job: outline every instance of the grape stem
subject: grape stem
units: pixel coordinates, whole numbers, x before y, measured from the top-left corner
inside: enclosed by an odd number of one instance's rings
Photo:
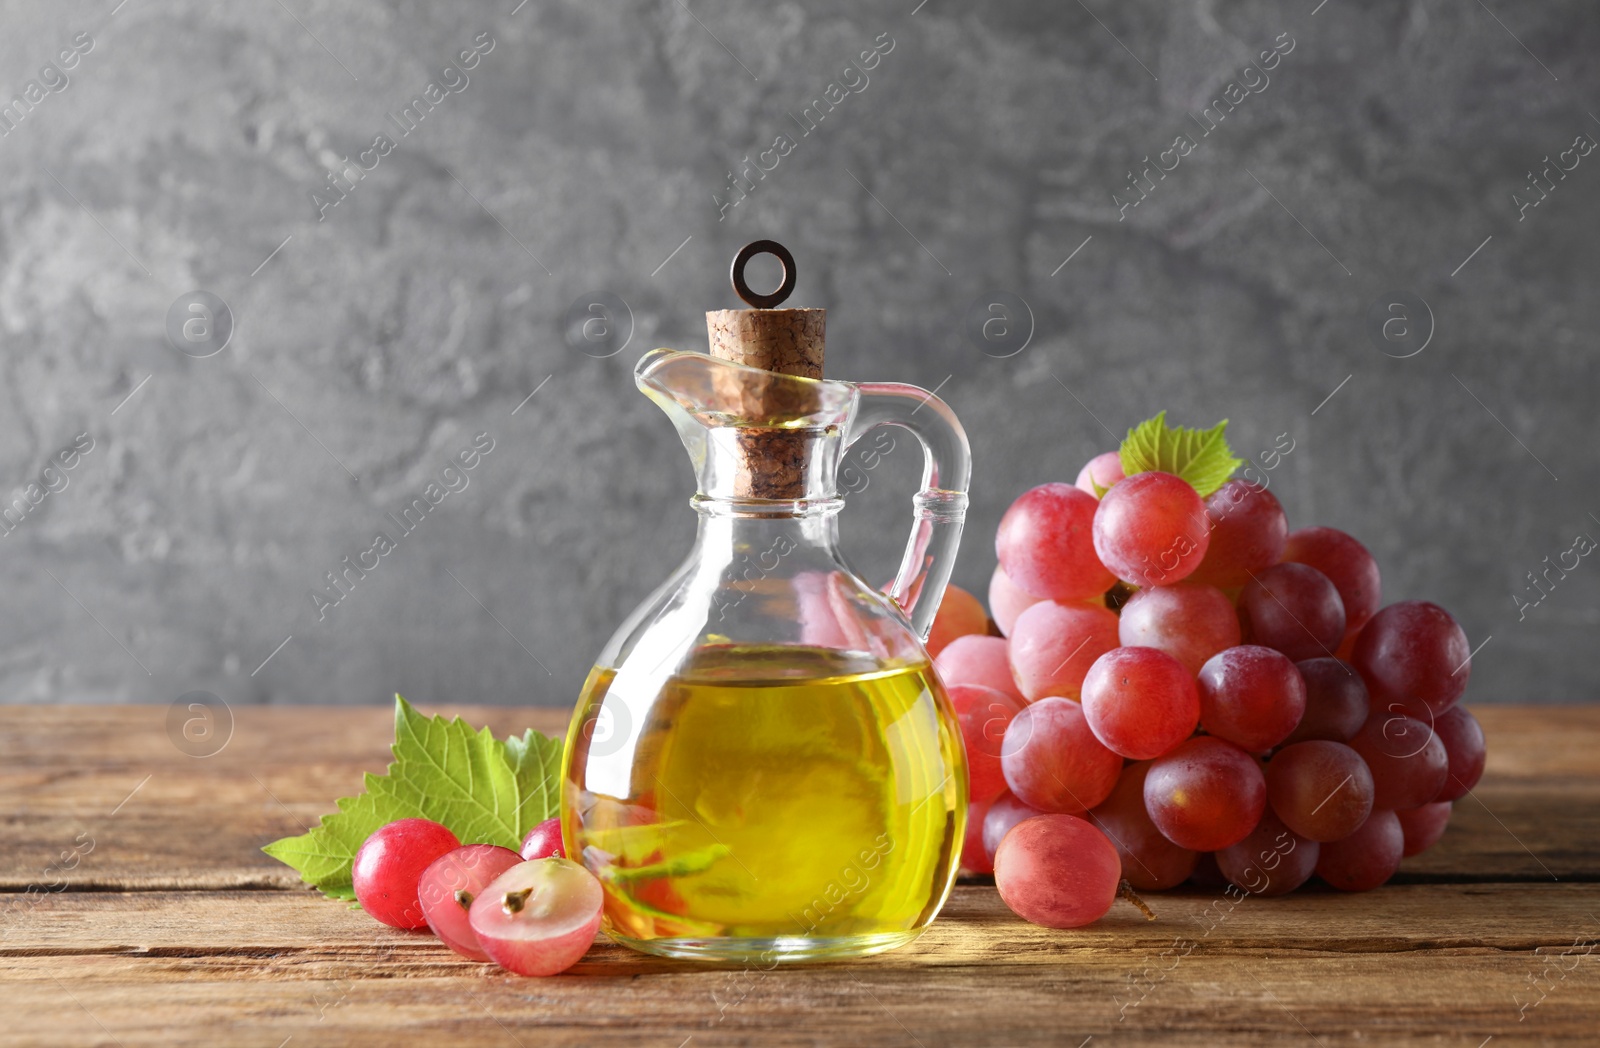
[[[1157,919],[1156,915],[1136,892],[1130,882],[1126,879],[1122,879],[1118,887],[1117,896],[1139,909],[1146,919],[1152,921]]]

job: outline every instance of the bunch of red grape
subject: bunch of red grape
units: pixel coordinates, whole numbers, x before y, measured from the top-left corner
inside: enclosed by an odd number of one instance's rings
[[[1352,536],[1324,526],[1290,532],[1282,505],[1264,486],[1233,478],[1205,497],[1175,473],[1148,471],[1125,476],[1117,452],[1088,462],[1074,485],[1048,483],[1021,494],[1001,520],[989,600],[998,637],[976,598],[951,587],[929,642],[962,724],[970,768],[969,828],[961,864],[974,873],[994,872],[1001,895],[1022,917],[1059,928],[1089,923],[1107,911],[1123,878],[1138,891],[1226,881],[1251,894],[1281,895],[1318,876],[1338,890],[1369,891],[1442,836],[1454,802],[1477,782],[1486,760],[1483,735],[1473,715],[1457,705],[1471,672],[1467,637],[1454,619],[1436,604],[1409,600],[1380,608],[1380,575],[1371,553]]]

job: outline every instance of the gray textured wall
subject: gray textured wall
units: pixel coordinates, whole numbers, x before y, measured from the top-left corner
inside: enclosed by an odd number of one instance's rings
[[[1433,597],[1455,611],[1480,651],[1470,695],[1480,701],[1594,701],[1599,690],[1600,564],[1584,561],[1535,607],[1525,574],[1600,528],[1594,417],[1600,155],[1565,154],[1580,134],[1600,142],[1599,22],[1588,0],[1559,2],[1026,3],[522,3],[127,0],[0,4],[0,99],[36,100],[0,140],[0,486],[21,497],[62,451],[75,463],[0,542],[0,699],[19,702],[156,701],[201,688],[235,703],[414,700],[568,704],[609,631],[678,559],[691,537],[690,474],[666,420],[630,384],[631,363],[651,345],[704,346],[703,310],[733,305],[725,266],[740,243],[769,235],[790,245],[802,266],[794,305],[828,306],[832,375],[937,385],[969,429],[975,456],[974,507],[957,581],[982,592],[998,515],[1024,486],[1065,478],[1130,425],[1161,408],[1192,424],[1229,417],[1236,446],[1254,454],[1287,432],[1296,443],[1271,475],[1293,521],[1349,529],[1379,556],[1388,598]],[[311,591],[483,432],[494,448],[374,572],[320,622]],[[915,469],[898,451],[846,511],[847,546],[868,575],[892,570]],[[236,319],[229,345],[207,358],[178,353],[166,338],[168,308],[195,289],[219,295]],[[632,342],[609,358],[575,348],[562,319],[574,299],[606,289],[632,309]],[[1029,303],[1032,341],[1011,357],[963,336],[965,309],[1002,291]],[[1404,292],[1425,300],[1434,328],[1426,348],[1376,337],[1367,312]],[[795,145],[740,203],[718,211],[729,168],[788,134]],[[1133,206],[1127,173],[1186,133],[1195,146]],[[388,120],[438,78],[444,97],[409,135]],[[837,80],[848,93],[810,135],[793,118]],[[332,207],[325,177],[346,158],[374,166]],[[1240,103],[1209,135],[1195,117],[1233,83]],[[865,76],[843,70],[883,33],[894,45]],[[1556,164],[1541,198],[1525,185],[1548,154]],[[444,67],[481,39],[465,79]],[[394,148],[361,156],[385,132]]]

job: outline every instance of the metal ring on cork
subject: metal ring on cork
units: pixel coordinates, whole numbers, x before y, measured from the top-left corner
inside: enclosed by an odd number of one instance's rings
[[[771,309],[782,303],[793,291],[797,277],[797,268],[794,258],[787,248],[773,240],[759,240],[745,245],[733,259],[730,274],[733,287],[739,297],[755,309]],[[783,274],[779,287],[770,294],[761,294],[753,291],[746,281],[744,270],[749,261],[758,254],[770,254],[777,258],[782,267]]]

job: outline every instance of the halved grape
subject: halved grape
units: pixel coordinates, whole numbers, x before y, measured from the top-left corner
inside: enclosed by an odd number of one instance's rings
[[[991,578],[988,591],[989,605],[996,623],[1004,636],[1011,636],[1016,619],[1024,610],[1046,599],[1026,592],[1009,578],[998,564]]]
[[[1280,503],[1267,489],[1249,481],[1236,478],[1225,483],[1205,500],[1210,530],[1210,542],[1205,557],[1190,577],[1194,581],[1228,589],[1242,587],[1251,577],[1278,562],[1282,555],[1288,530],[1287,519]]]
[[[427,924],[441,941],[456,953],[474,960],[485,961],[489,959],[471,928],[468,913],[473,900],[504,871],[524,860],[518,853],[503,847],[486,844],[476,844],[460,847],[443,855],[428,866],[419,879],[418,891],[420,904]]]
[[[1105,914],[1116,898],[1122,869],[1116,849],[1098,829],[1079,817],[1059,813],[1031,817],[1012,828],[1003,839],[995,855],[995,884],[1002,899],[1016,914],[1033,923],[1052,928],[1073,928],[1089,924]]]
[[[1351,635],[1359,631],[1379,608],[1381,601],[1381,577],[1377,563],[1365,546],[1348,534],[1333,528],[1315,526],[1299,529],[1289,534],[1283,550],[1282,560],[1305,564],[1318,570],[1332,582],[1340,595],[1346,618],[1346,634]]]
[[[1199,698],[1194,677],[1174,657],[1153,648],[1123,647],[1111,649],[1096,660],[1083,681],[1082,700],[1084,714],[1096,737],[1114,752],[1138,761],[1166,754],[1194,732],[1199,718]]]
[[[985,849],[983,836],[986,818],[994,802],[989,800],[969,802],[966,827],[960,858],[960,868],[975,874],[993,873],[992,855]]]
[[[1408,857],[1421,853],[1435,844],[1445,832],[1453,807],[1452,801],[1440,801],[1396,813],[1402,829],[1404,841],[1403,856]]]
[[[1445,783],[1434,800],[1441,801],[1453,801],[1465,795],[1476,785],[1483,773],[1486,761],[1486,746],[1482,730],[1474,716],[1459,704],[1438,716],[1434,723],[1434,731],[1444,745],[1448,759],[1448,770]]]
[[[1144,782],[1145,805],[1153,823],[1170,841],[1194,851],[1216,851],[1242,840],[1257,826],[1266,807],[1266,789],[1262,771],[1256,761],[1236,745],[1217,738],[1199,735],[1154,761]]]
[[[1129,477],[1115,485],[1099,502],[1093,521],[1093,543],[1100,562],[1119,578],[1142,587],[1171,584],[1182,580],[1198,567],[1207,551],[1211,529],[1203,502],[1192,486],[1177,475],[1151,470]]]
[[[925,647],[930,656],[936,656],[952,641],[961,636],[986,634],[988,627],[988,617],[978,599],[965,590],[953,584],[948,584],[933,623]]]
[[[1099,498],[1094,485],[1098,484],[1101,489],[1108,489],[1125,477],[1119,452],[1113,451],[1097,455],[1086,463],[1077,476],[1075,487]]]
[[[999,561],[1009,578],[1028,592],[1058,600],[1085,600],[1102,594],[1112,585],[1113,577],[1096,555],[1092,530],[1099,502],[1091,495],[1063,483],[1050,483],[1025,491],[1003,515],[997,532],[996,548]]]
[[[1404,847],[1403,832],[1395,812],[1377,808],[1354,833],[1340,840],[1323,843],[1315,872],[1325,881],[1338,890],[1357,892],[1370,890],[1382,885],[1398,870]]]
[[[487,956],[503,967],[522,976],[546,976],[561,973],[582,958],[592,944],[600,923],[603,895],[599,881],[583,867],[567,859],[552,857],[520,863],[509,868],[480,893],[469,910],[469,922]]]
[[[1364,681],[1352,665],[1339,659],[1320,657],[1295,663],[1305,684],[1306,694],[1305,712],[1299,724],[1283,744],[1289,744],[1316,739],[1346,742],[1358,732],[1369,716],[1369,697]]]
[[[1103,745],[1090,729],[1083,709],[1077,702],[1061,697],[1045,697],[1025,707],[1011,719],[1005,731],[1001,759],[1005,785],[1015,797],[1027,805],[1045,812],[1079,814],[1103,801],[1115,785],[1122,766],[1122,758]]]
[[[1117,646],[1118,617],[1104,607],[1080,602],[1067,604],[1048,600],[1030,607],[1017,618],[1010,639],[1010,667],[1021,695],[1031,701],[1049,696],[1080,697],[1085,676],[1097,658]]]
[[[421,875],[437,858],[461,846],[456,835],[440,823],[420,818],[408,818],[390,822],[372,833],[356,852],[352,867],[352,884],[357,900],[368,914],[380,922],[402,929],[424,928],[427,922],[419,900],[418,888]]]
[[[1374,784],[1374,807],[1394,810],[1412,809],[1434,800],[1446,784],[1449,759],[1443,742],[1429,725],[1405,715],[1374,712],[1350,744],[1370,768]]]
[[[940,679],[948,685],[971,684],[995,689],[1021,700],[1023,696],[1012,673],[1008,642],[1005,638],[969,635],[956,638],[934,660]]]
[[[1405,601],[1390,605],[1377,612],[1358,635],[1351,659],[1367,683],[1374,709],[1387,711],[1398,702],[1412,716],[1422,712],[1422,705],[1436,715],[1452,707],[1464,692],[1471,670],[1467,636],[1449,613],[1435,603],[1420,601]]]
[[[1145,807],[1144,784],[1152,761],[1143,761],[1126,765],[1112,792],[1103,803],[1090,811],[1087,818],[1111,840],[1121,859],[1123,877],[1137,890],[1166,890],[1183,883],[1194,871],[1200,853],[1183,848],[1167,839],[1151,820]]]
[[[1272,809],[1293,832],[1319,842],[1335,841],[1354,832],[1368,817],[1373,809],[1374,781],[1366,764],[1350,746],[1326,740],[1312,740],[1287,746],[1274,754],[1266,769],[1266,786]]]
[[[1344,635],[1344,612],[1338,592],[1329,579],[1314,568],[1296,563],[1280,563],[1256,574],[1240,591],[1238,607],[1246,642],[1274,648],[1295,661],[1333,655]]]
[[[1012,827],[1029,818],[1046,813],[1025,804],[1007,791],[994,801],[983,819],[982,830],[982,847],[988,858],[991,873],[993,858],[1001,842]]]
[[[1153,647],[1177,658],[1192,674],[1198,674],[1202,665],[1216,653],[1239,644],[1241,639],[1238,617],[1232,602],[1217,588],[1185,581],[1171,586],[1159,586],[1138,591],[1122,606],[1119,619],[1119,639],[1122,646]]]
[[[991,801],[1006,789],[1006,779],[1002,766],[1002,756],[1005,740],[1009,738],[1008,727],[1025,705],[1021,700],[991,688],[968,684],[954,684],[946,688],[961,728],[966,753],[969,779],[969,801]]]
[[[1306,687],[1295,664],[1277,650],[1256,645],[1230,647],[1212,657],[1199,672],[1198,683],[1202,726],[1207,733],[1235,743],[1251,753],[1263,753],[1282,742],[1300,722],[1306,706]]]
[[[1220,872],[1236,886],[1257,895],[1272,896],[1285,894],[1304,884],[1314,874],[1320,850],[1320,843],[1295,834],[1269,808],[1256,828],[1244,839],[1217,852],[1216,859]]]
[[[525,838],[520,853],[522,860],[532,860],[553,856],[566,857],[559,818],[551,818],[541,822],[531,829]]]

